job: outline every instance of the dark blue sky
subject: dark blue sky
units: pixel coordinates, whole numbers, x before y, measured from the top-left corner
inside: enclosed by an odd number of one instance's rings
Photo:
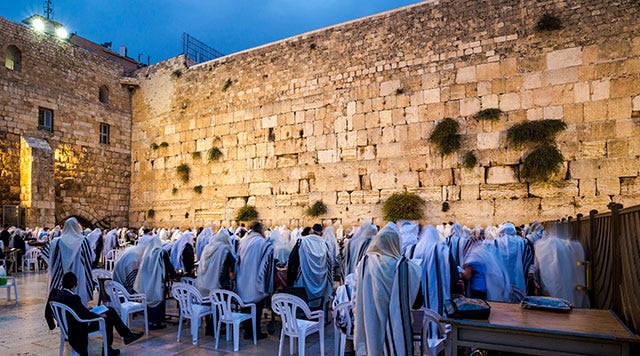
[[[418,0],[154,0],[53,0],[53,19],[64,24],[69,31],[98,43],[112,42],[115,50],[122,44],[129,48],[129,56],[135,58],[141,53],[143,59],[150,55],[152,63],[172,57],[182,52],[182,33],[186,32],[225,54],[236,52],[306,32],[418,2]],[[19,22],[35,13],[44,14],[43,6],[44,0],[1,0],[0,5],[0,16]]]

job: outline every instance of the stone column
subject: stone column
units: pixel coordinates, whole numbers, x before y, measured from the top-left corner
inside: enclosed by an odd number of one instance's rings
[[[27,209],[27,213],[26,226],[34,227],[37,226],[47,226],[52,227],[55,223],[55,197],[54,174],[54,152],[47,141],[29,136],[21,136],[20,149],[20,180],[21,192],[20,194],[21,206]]]

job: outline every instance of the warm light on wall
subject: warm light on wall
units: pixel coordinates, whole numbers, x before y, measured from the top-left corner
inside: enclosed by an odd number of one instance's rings
[[[39,18],[36,18],[32,20],[31,24],[34,29],[39,32],[44,32],[45,28],[45,24],[43,20]]]

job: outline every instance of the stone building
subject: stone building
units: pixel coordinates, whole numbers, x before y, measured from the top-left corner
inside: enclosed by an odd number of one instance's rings
[[[382,223],[381,205],[394,191],[413,191],[427,200],[427,223],[457,220],[469,225],[494,223],[509,220],[518,223],[559,218],[594,209],[604,210],[611,200],[626,205],[640,204],[640,85],[640,4],[631,0],[608,3],[594,0],[494,1],[449,0],[429,1],[301,35],[196,65],[181,56],[138,70],[130,102],[116,66],[96,59],[86,69],[99,67],[100,75],[75,77],[82,82],[70,89],[79,103],[64,117],[92,117],[74,143],[65,135],[47,142],[56,150],[63,146],[80,153],[86,146],[85,161],[77,164],[95,186],[66,186],[66,179],[76,184],[81,180],[62,175],[77,171],[65,168],[54,171],[56,217],[77,212],[110,223],[128,220],[132,226],[230,224],[240,206],[253,205],[268,224],[298,224],[309,221],[303,210],[318,199],[329,207],[322,219],[350,224],[367,217]],[[516,124],[559,119],[567,126],[552,141],[562,155],[561,167],[547,182],[524,179],[523,163],[533,149],[507,141],[507,130]],[[33,123],[35,97],[28,103],[1,103],[3,117],[14,119],[5,134],[48,139]],[[429,139],[435,127],[449,117],[460,125],[461,147],[445,157]],[[97,122],[109,118],[123,141],[105,147],[96,142]],[[113,106],[98,103],[95,87],[105,80],[113,96],[122,95]],[[19,162],[18,147],[35,145],[3,139],[13,151],[1,159],[14,163]],[[498,120],[476,120],[476,115],[487,108],[499,113]],[[10,170],[1,177],[17,187],[18,174]],[[5,84],[18,73],[4,71],[1,78]],[[87,59],[91,55],[74,48],[71,54]],[[10,108],[26,106],[30,109],[18,115]],[[476,157],[476,162],[464,164],[468,151]],[[106,160],[98,153],[108,149],[111,156]],[[102,158],[99,174],[93,162]],[[2,49],[11,44],[2,36]],[[65,76],[54,67],[51,75]],[[43,94],[60,97],[58,90]]]
[[[109,226],[127,224],[129,208],[131,121],[130,92],[121,82],[126,81],[126,68],[131,68],[131,61],[125,58],[111,60],[77,45],[78,38],[66,41],[0,17],[0,48],[2,55],[2,65],[0,69],[0,119],[0,205],[22,206],[25,212],[22,223],[51,226],[69,216],[78,216],[87,225]],[[5,215],[6,221],[14,222]]]

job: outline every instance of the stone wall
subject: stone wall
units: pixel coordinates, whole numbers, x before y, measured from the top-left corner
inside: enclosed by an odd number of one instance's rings
[[[21,205],[35,209],[30,215],[29,226],[49,224],[72,215],[77,215],[95,224],[106,226],[127,224],[129,196],[131,117],[130,96],[128,90],[119,83],[124,70],[113,62],[103,59],[69,43],[44,34],[39,34],[19,24],[0,18],[0,49],[2,56],[0,71],[0,86],[2,90],[0,97],[0,204]],[[24,180],[25,184],[32,182],[32,187],[23,186],[23,198],[20,197],[20,136],[46,141],[53,152],[45,162],[39,152],[36,157],[24,157],[24,162],[36,164],[30,172],[36,175]],[[19,71],[10,70],[4,66],[5,51],[10,46],[15,46],[21,51],[22,65]],[[38,116],[40,106],[54,111],[53,133],[38,129]],[[99,128],[101,122],[110,124],[110,145],[99,144]],[[109,103],[99,102],[99,88],[104,85],[109,88]],[[53,170],[52,179],[44,179]],[[43,197],[51,195],[51,199],[47,203]],[[49,194],[52,187],[55,194]],[[29,149],[24,154],[34,151]]]
[[[367,217],[381,223],[381,204],[392,192],[408,190],[427,199],[427,222],[457,220],[469,225],[512,221],[516,223],[559,218],[594,208],[603,210],[611,200],[628,205],[640,203],[639,157],[640,153],[640,5],[637,1],[559,0],[490,1],[455,0],[427,2],[302,35],[191,67],[181,56],[139,71],[140,87],[132,98],[133,124],[130,223],[134,225],[199,225],[230,222],[238,208],[248,203],[256,206],[266,223],[305,224],[304,209],[318,199],[329,206],[324,219],[350,224]],[[521,161],[527,150],[508,146],[505,130],[517,123],[542,119],[562,119],[569,127],[555,139],[564,157],[563,169],[548,183],[528,183],[520,178]],[[427,140],[435,125],[448,116],[460,122],[463,138],[462,150],[443,158]],[[536,24],[543,14],[551,14],[562,20],[561,31],[536,32]],[[498,122],[475,121],[473,115],[485,108],[500,108],[504,113]],[[461,161],[465,151],[474,151],[479,161],[473,169],[464,168]],[[183,163],[190,167],[190,178],[186,184],[177,179],[177,167]],[[221,160],[209,162],[206,155],[213,146],[224,152]],[[145,219],[149,208],[155,211],[154,219]],[[451,208],[442,212],[445,200]],[[201,195],[193,189],[202,185]]]

